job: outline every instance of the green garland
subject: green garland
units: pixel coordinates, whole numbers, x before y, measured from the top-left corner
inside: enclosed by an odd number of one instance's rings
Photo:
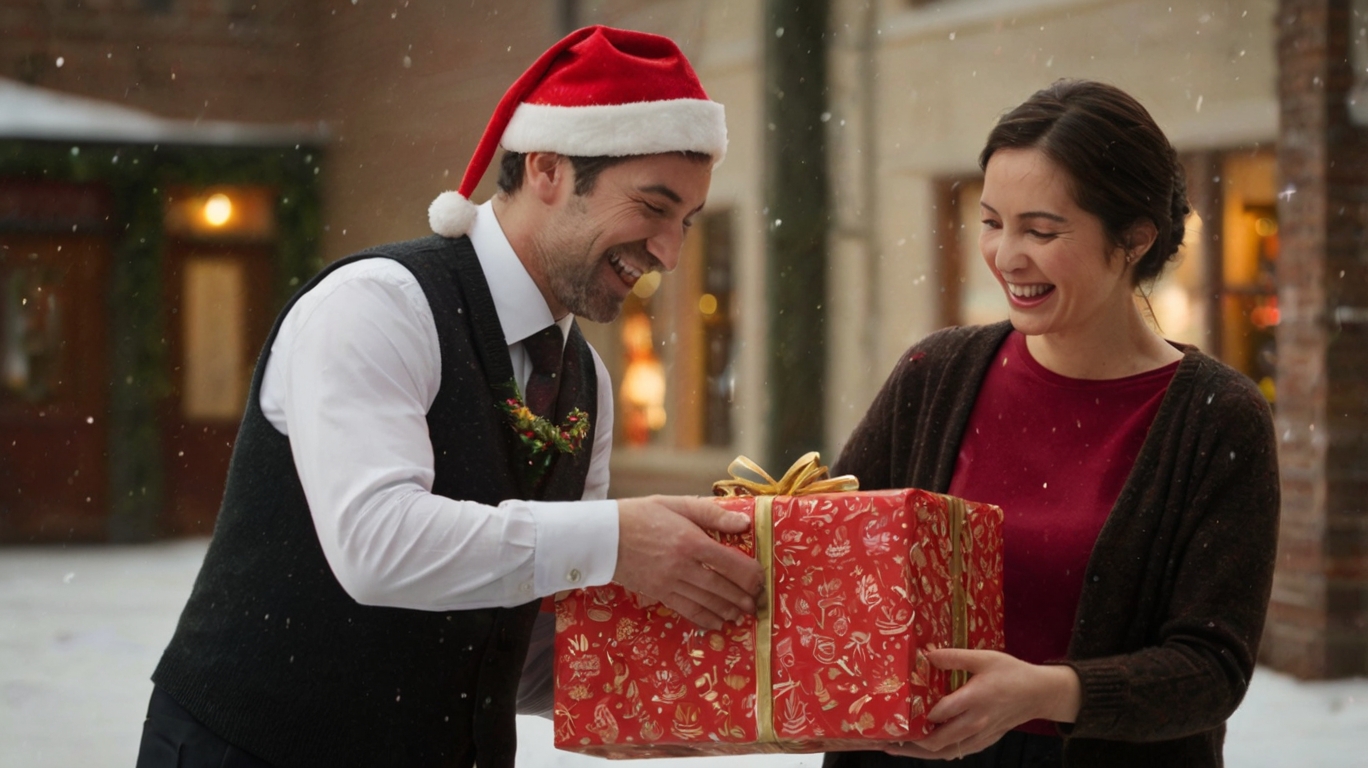
[[[169,186],[262,185],[276,189],[276,309],[322,265],[317,243],[321,229],[321,207],[318,181],[320,148],[303,144],[290,147],[225,147],[4,140],[0,142],[0,177],[98,184],[110,189],[114,210],[110,230],[113,246],[108,312],[110,333],[109,538],[118,542],[153,538],[165,504],[160,408],[171,389],[163,322],[163,198]]]
[[[554,459],[557,453],[572,455],[578,453],[589,430],[590,422],[588,414],[579,408],[572,409],[563,423],[557,424],[532,412],[523,399],[515,381],[509,381],[504,388],[512,394],[495,404],[508,418],[511,427],[518,436],[520,444],[525,452],[530,481],[535,484],[540,482]]]

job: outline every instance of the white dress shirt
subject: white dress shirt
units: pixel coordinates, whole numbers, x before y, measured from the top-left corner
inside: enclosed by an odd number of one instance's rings
[[[611,382],[601,359],[594,353],[598,384],[597,421],[589,471],[582,502],[505,501],[497,507],[432,494],[435,464],[425,417],[440,387],[441,366],[437,332],[429,305],[413,274],[393,259],[372,257],[336,269],[294,304],[273,343],[258,402],[269,422],[290,440],[295,463],[328,564],[344,589],[361,604],[428,610],[458,610],[517,605],[561,590],[608,583],[615,571],[618,536],[617,503],[606,499],[613,413]],[[509,244],[489,203],[480,206],[470,236],[490,288],[520,389],[532,371],[521,341],[555,321],[539,290]],[[568,315],[558,322],[566,333],[573,318]]]

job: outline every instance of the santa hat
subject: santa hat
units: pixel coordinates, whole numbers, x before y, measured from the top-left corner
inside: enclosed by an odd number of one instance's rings
[[[723,158],[727,143],[723,106],[708,99],[693,68],[672,40],[658,35],[594,25],[572,33],[547,50],[508,90],[495,110],[457,190],[441,193],[429,207],[429,221],[434,232],[451,238],[467,233],[475,216],[475,206],[469,199],[500,145],[513,152],[552,152],[569,156],[630,156],[682,151],[710,154],[715,164]]]

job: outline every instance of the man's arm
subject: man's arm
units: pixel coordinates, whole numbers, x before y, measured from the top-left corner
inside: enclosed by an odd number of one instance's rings
[[[275,342],[261,400],[269,419],[290,436],[296,464],[324,551],[338,581],[360,603],[429,610],[447,610],[516,605],[567,588],[607,583],[619,569],[619,531],[637,531],[644,516],[676,534],[679,551],[652,550],[654,568],[680,577],[709,562],[728,578],[740,578],[730,550],[708,538],[666,497],[640,501],[622,524],[617,501],[546,502],[510,501],[495,507],[433,495],[434,465],[425,416],[441,382],[435,330],[425,298],[407,269],[387,259],[370,259],[339,269],[297,302]],[[638,577],[639,567],[629,566],[625,578],[687,615],[708,619],[681,596],[693,589],[719,590],[714,575],[673,580]],[[683,513],[697,516],[695,503],[684,502]],[[746,588],[723,590],[724,602]],[[754,605],[732,599],[737,611]],[[724,604],[696,595],[719,610]],[[643,544],[630,542],[628,549],[636,553]]]

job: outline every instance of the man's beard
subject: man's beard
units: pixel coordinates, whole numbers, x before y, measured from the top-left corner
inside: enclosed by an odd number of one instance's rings
[[[606,262],[616,249],[610,249],[592,261],[577,259],[550,260],[544,265],[551,292],[562,305],[574,315],[605,324],[616,319],[620,313],[623,300],[607,288],[599,274],[600,269],[607,268],[616,278],[616,272]]]

